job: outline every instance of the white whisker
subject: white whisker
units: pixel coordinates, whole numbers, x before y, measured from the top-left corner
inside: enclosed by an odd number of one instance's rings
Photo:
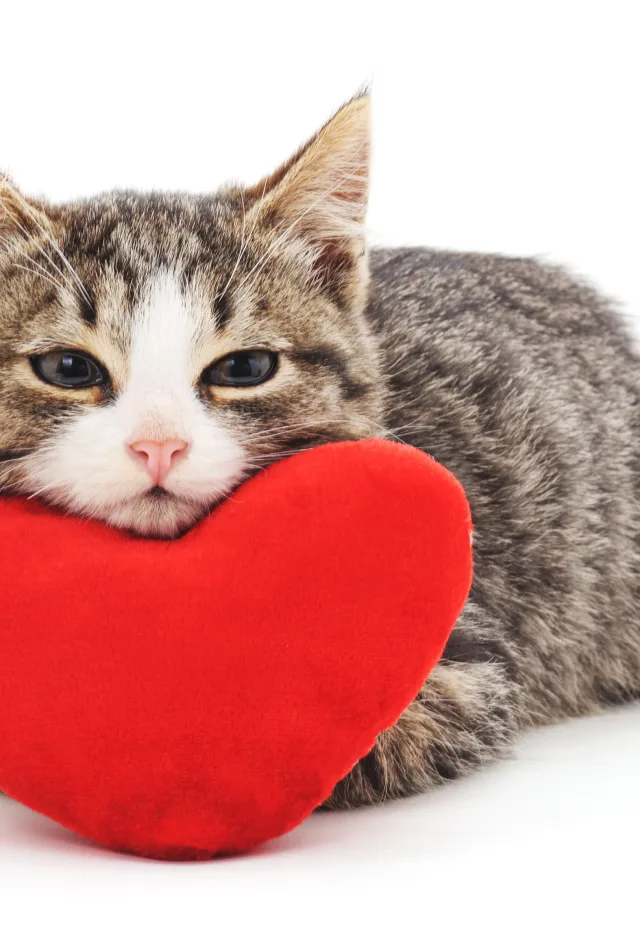
[[[55,483],[51,483],[30,494],[26,500],[30,500],[37,497],[43,493],[52,489],[59,488],[61,483],[56,482]]]
[[[297,430],[329,427],[333,425],[342,425],[353,426],[353,420],[349,418],[319,418],[318,420],[297,424],[290,424],[275,428],[268,428],[262,431],[243,437],[243,442],[260,442],[278,435],[289,434]],[[387,428],[368,417],[360,417],[359,420],[364,420],[381,433],[383,437],[391,436],[401,442],[395,435],[392,429]]]
[[[253,224],[245,241],[244,236],[245,222],[246,218],[245,211],[244,197],[242,194],[243,218],[242,242],[239,254],[232,272],[221,294],[216,297],[216,300],[221,299],[226,293],[249,243],[255,231],[259,219],[259,215],[265,196],[267,179],[265,176],[261,196],[258,205],[255,209],[255,216]]]
[[[63,281],[70,289],[69,295],[73,296],[72,292],[74,288],[73,283],[55,263],[49,254],[44,250],[42,246],[33,235],[18,222],[14,217],[10,215],[13,224],[17,229],[23,233],[26,239],[27,243],[33,245],[41,254],[44,258],[53,268],[56,273],[59,274]],[[9,214],[5,208],[5,214]]]
[[[14,262],[13,267],[23,270],[46,281],[55,287],[62,290],[67,295],[71,295],[62,286],[49,275],[42,271],[38,271],[26,266]]]
[[[16,252],[38,268],[43,274],[51,277],[51,274],[34,258],[23,248],[6,238],[0,238],[0,243],[12,252]],[[56,286],[66,294],[71,299],[75,302],[75,297],[63,284],[67,284],[69,281],[63,276],[63,283],[62,285],[56,282]],[[59,271],[57,267],[53,264],[54,270]]]
[[[270,246],[254,266],[240,283],[238,287],[242,287],[255,270],[256,272],[256,279],[262,268],[271,255],[283,242],[294,228],[308,213],[325,199],[345,181],[352,178],[360,178],[351,172],[347,172],[340,179],[336,181],[307,207],[282,233]],[[354,154],[354,158],[366,146],[366,142],[360,145]]]
[[[18,469],[28,461],[33,454],[30,453],[22,456],[11,457],[6,459],[0,460],[0,487],[6,483],[6,478],[9,478],[16,468]]]
[[[216,295],[214,302],[222,299],[226,293],[238,267],[246,246],[245,239],[246,215],[244,199],[242,191],[241,193],[243,216],[242,226],[241,243],[238,255],[235,264],[223,290],[217,297]]]
[[[279,427],[271,427],[243,437],[242,442],[249,442],[269,438],[273,436],[279,435],[305,429],[311,429],[319,427],[324,427],[338,423],[347,424],[353,422],[347,418],[322,418],[322,419],[295,424],[290,424]]]
[[[21,206],[34,224],[56,252],[75,281],[86,301],[91,305],[91,299],[81,280],[53,237],[42,227],[24,199],[21,199]]]

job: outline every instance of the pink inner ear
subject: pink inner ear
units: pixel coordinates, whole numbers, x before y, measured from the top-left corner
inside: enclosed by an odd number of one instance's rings
[[[316,244],[343,245],[343,249],[352,242],[361,242],[363,238],[362,225],[365,219],[368,191],[370,136],[370,105],[368,96],[363,95],[349,102],[305,145],[273,174],[246,192],[247,203],[257,203],[266,225],[275,222],[274,233],[279,236],[288,231],[295,237],[303,237]]]

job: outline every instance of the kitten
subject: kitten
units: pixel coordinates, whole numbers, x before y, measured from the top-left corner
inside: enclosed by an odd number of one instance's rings
[[[363,234],[368,178],[369,100],[363,95],[351,101],[282,167],[252,188],[229,187],[214,195],[112,193],[61,207],[26,199],[4,179],[0,207],[0,485],[5,490],[38,495],[57,506],[148,536],[173,537],[188,528],[244,479],[273,460],[326,441],[390,436],[426,450],[456,474],[466,489],[473,513],[475,569],[472,591],[441,660],[416,700],[336,788],[327,806],[354,806],[425,790],[506,753],[523,728],[589,712],[636,695],[640,687],[640,371],[624,324],[601,297],[564,273],[527,260],[416,249],[366,251]]]

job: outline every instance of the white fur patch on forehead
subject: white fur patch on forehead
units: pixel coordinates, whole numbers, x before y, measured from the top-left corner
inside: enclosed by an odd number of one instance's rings
[[[150,389],[184,388],[185,384],[192,385],[198,365],[197,345],[213,327],[211,312],[180,279],[175,271],[166,269],[158,272],[148,281],[144,295],[133,315],[132,337],[130,359],[129,383]]]

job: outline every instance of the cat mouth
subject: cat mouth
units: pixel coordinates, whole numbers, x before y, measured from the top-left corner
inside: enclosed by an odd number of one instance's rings
[[[154,486],[135,498],[107,512],[104,520],[116,527],[124,528],[138,537],[156,539],[175,539],[188,532],[207,512],[210,504],[183,497],[160,486]]]
[[[160,485],[154,485],[141,492],[126,499],[106,506],[101,514],[103,520],[115,527],[126,530],[138,537],[154,539],[175,539],[185,534],[209,514],[222,498],[217,492],[197,499],[191,492],[187,495],[173,491]]]
[[[171,493],[160,485],[156,485],[150,489],[145,493],[145,498],[156,500],[170,499],[175,497]]]

